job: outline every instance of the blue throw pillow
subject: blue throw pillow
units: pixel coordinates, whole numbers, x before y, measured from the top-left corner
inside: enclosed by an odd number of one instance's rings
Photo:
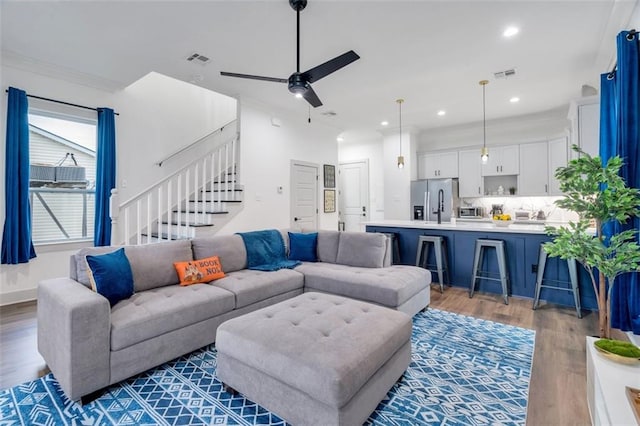
[[[288,232],[290,245],[289,256],[289,260],[295,260],[313,262],[317,262],[317,233],[294,233]]]
[[[86,260],[92,289],[108,299],[111,306],[122,300],[130,297],[134,293],[133,276],[130,264],[125,254],[124,247],[113,252],[101,255],[87,255]]]

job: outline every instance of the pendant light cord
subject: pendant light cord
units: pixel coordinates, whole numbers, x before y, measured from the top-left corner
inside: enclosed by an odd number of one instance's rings
[[[402,104],[403,100],[400,99],[399,101],[398,99],[399,107],[399,149],[400,155],[402,155]]]
[[[485,81],[483,85],[481,81],[481,83],[483,88],[483,147],[487,148],[486,147],[486,97],[485,93],[486,89],[486,84],[489,83]]]
[[[402,155],[402,103],[405,101],[402,99],[397,99],[396,102],[398,103],[399,107],[399,149],[399,155],[397,158],[397,167],[400,169],[404,168],[404,158]]]

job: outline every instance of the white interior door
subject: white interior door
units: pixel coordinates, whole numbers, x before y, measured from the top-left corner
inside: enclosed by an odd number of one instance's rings
[[[291,206],[291,212],[290,227],[293,229],[307,229],[316,230],[318,225],[318,166],[316,165],[292,162],[291,175],[292,179]]]
[[[363,222],[367,221],[369,217],[369,173],[368,160],[356,161],[358,162],[340,163],[339,168],[338,184],[339,186],[339,218],[344,224],[344,231],[361,231]]]

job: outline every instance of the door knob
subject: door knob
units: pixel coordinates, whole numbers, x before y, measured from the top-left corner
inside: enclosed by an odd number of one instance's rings
[[[296,223],[299,219],[300,218],[294,217],[294,221],[296,221]]]

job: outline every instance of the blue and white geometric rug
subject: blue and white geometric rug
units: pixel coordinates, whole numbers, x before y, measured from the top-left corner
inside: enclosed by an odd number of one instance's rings
[[[530,376],[535,339],[535,331],[432,309],[415,316],[412,339],[412,361],[402,380],[395,385],[366,422],[371,425],[525,425]],[[239,395],[233,396],[225,392],[216,377],[216,351],[213,344],[111,387],[100,398],[84,406],[68,400],[51,374],[34,381],[0,391],[0,425],[255,425],[286,425],[280,418]]]

